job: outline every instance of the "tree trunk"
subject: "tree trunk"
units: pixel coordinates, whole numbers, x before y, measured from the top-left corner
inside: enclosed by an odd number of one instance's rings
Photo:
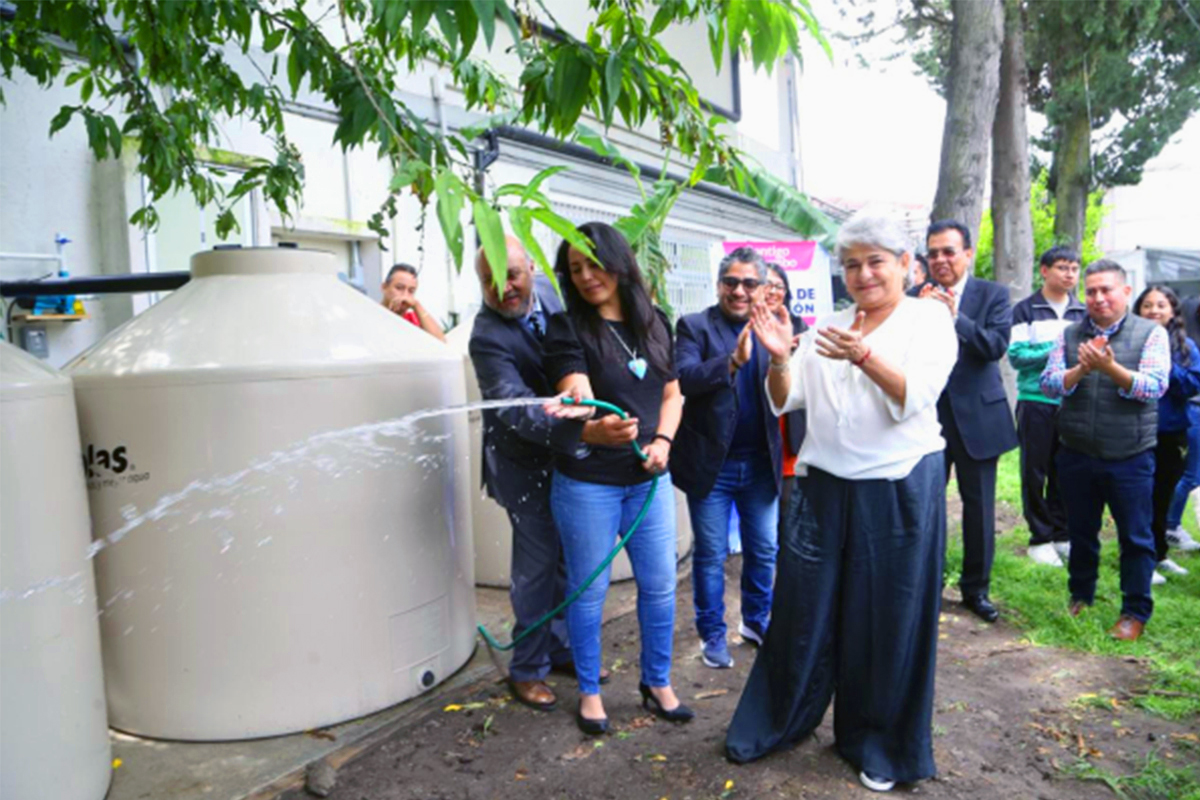
[[[1055,241],[1080,249],[1085,232],[1087,197],[1091,180],[1090,147],[1091,125],[1085,108],[1079,108],[1068,118],[1059,137],[1059,146],[1055,154],[1057,178],[1055,192],[1056,207],[1055,226]]]
[[[992,152],[992,216],[994,227],[994,260],[995,280],[1008,288],[1014,302],[1032,291],[1032,270],[1035,257],[1030,209],[1030,189],[1027,119],[1026,66],[1021,0],[1004,0],[1004,35],[1000,66],[999,99],[993,129]]]
[[[947,111],[944,128],[937,190],[932,215],[933,219],[955,219],[970,227],[974,244],[982,214],[984,193],[986,185],[990,143],[999,87],[999,64],[1004,25],[1002,0],[952,0],[953,23],[947,93]]]

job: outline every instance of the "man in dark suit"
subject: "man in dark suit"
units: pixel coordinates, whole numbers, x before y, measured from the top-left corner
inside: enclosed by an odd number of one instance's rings
[[[685,401],[682,422],[674,442],[671,469],[673,483],[687,494],[695,545],[693,556],[694,605],[704,664],[714,668],[731,668],[724,617],[724,563],[728,554],[728,534],[731,505],[737,504],[743,552],[742,579],[742,621],[738,629],[744,639],[761,645],[769,622],[777,544],[778,503],[782,470],[782,441],[779,423],[770,408],[764,385],[770,357],[755,342],[748,320],[752,305],[761,301],[767,270],[761,256],[751,248],[738,248],[723,259],[718,272],[718,304],[684,318],[678,323],[675,354],[676,367]]]
[[[483,478],[488,494],[507,510],[513,529],[510,597],[516,619],[514,637],[561,602],[565,594],[565,571],[561,560],[559,536],[550,511],[549,496],[554,451],[573,452],[579,445],[584,422],[550,419],[538,405],[483,411]],[[476,266],[484,301],[469,339],[469,352],[483,399],[544,398],[555,393],[543,373],[541,341],[547,317],[563,308],[549,281],[534,277],[534,268],[520,242],[510,236],[507,242],[508,265],[505,284],[497,288],[487,257],[479,250]],[[510,667],[510,687],[518,701],[543,711],[555,708],[556,696],[544,680],[551,669],[573,671],[565,618],[560,616],[516,645]]]
[[[1014,422],[998,366],[1008,349],[1012,324],[1012,309],[1008,291],[998,284],[970,276],[974,256],[969,229],[955,220],[933,222],[927,233],[930,280],[910,293],[943,301],[954,318],[959,344],[959,358],[937,406],[946,444],[947,481],[953,466],[963,506],[962,518],[964,555],[960,584],[964,606],[989,623],[1000,615],[988,596],[991,567],[994,558],[996,469],[999,456],[1018,445]]]

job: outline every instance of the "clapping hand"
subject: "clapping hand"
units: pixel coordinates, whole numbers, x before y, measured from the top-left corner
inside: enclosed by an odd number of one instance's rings
[[[1084,368],[1085,372],[1090,372],[1094,370],[1106,371],[1116,360],[1112,349],[1108,344],[1107,337],[1097,336],[1090,341],[1080,344],[1078,351],[1079,364]]]
[[[787,318],[782,319],[769,311],[764,304],[756,304],[752,310],[751,315],[751,324],[754,334],[770,355],[772,362],[782,364],[790,358],[792,350],[793,334],[791,322]]]
[[[815,344],[818,354],[831,359],[855,362],[861,361],[869,349],[863,339],[862,328],[865,321],[865,312],[859,311],[851,327],[847,330],[831,326],[818,330]]]

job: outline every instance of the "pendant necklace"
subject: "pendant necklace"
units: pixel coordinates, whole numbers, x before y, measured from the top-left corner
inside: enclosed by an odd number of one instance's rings
[[[627,363],[627,367],[632,374],[639,380],[643,379],[647,372],[648,366],[646,360],[638,356],[636,348],[630,348],[614,327],[611,322],[606,320],[607,327],[623,348],[630,357],[630,359]]]

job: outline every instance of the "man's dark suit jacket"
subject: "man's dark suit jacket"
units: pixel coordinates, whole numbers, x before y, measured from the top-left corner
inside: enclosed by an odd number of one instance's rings
[[[681,390],[685,398],[682,420],[672,448],[670,467],[673,483],[690,496],[703,498],[709,494],[725,461],[735,431],[738,414],[737,396],[728,360],[736,345],[736,336],[722,317],[719,307],[715,305],[706,310],[682,317],[676,329],[675,359]],[[776,417],[770,409],[764,386],[761,393],[766,438],[778,488],[782,470],[782,436]],[[761,388],[764,384],[769,361],[765,351],[760,354],[758,380]]]
[[[519,510],[543,503],[548,496],[554,451],[573,452],[579,445],[582,423],[548,418],[539,405],[483,411],[483,483],[489,495],[507,510]],[[521,320],[506,319],[485,305],[476,317],[469,342],[469,352],[483,399],[500,399],[546,397],[555,394],[543,371],[541,343]],[[552,314],[562,310],[562,305],[548,281],[539,277],[533,286],[543,310],[543,323]]]
[[[955,327],[959,341],[959,355],[939,404],[939,411],[948,403],[968,454],[973,460],[993,459],[1018,446],[1014,422],[999,369],[999,361],[1007,353],[1012,325],[1012,306],[1007,289],[993,282],[970,277],[959,301]],[[914,287],[909,294],[917,297],[922,287]]]

